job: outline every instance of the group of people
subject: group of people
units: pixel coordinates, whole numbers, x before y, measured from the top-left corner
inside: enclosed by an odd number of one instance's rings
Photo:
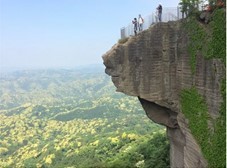
[[[135,35],[137,35],[137,31],[139,28],[139,32],[143,30],[143,26],[144,20],[140,14],[139,15],[138,20],[137,22],[137,18],[133,18],[135,19],[131,22],[134,24],[134,31]]]
[[[132,20],[132,22],[134,26],[134,31],[135,35],[137,35],[137,31],[139,28],[139,32],[143,30],[143,26],[144,20],[141,15],[140,13],[137,21],[137,18],[134,18],[134,20]],[[156,9],[156,14],[155,18],[156,16],[156,21],[157,21],[161,22],[162,20],[162,6],[160,3],[159,5]]]

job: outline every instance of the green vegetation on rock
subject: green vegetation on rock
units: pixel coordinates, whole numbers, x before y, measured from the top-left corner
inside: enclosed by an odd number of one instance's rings
[[[226,167],[226,81],[225,77],[222,81],[220,90],[222,94],[223,100],[220,110],[219,109],[220,114],[217,119],[213,119],[209,116],[208,111],[205,100],[203,98],[198,92],[195,87],[188,89],[182,90],[181,95],[181,101],[182,111],[187,119],[189,120],[189,126],[193,134],[201,147],[203,153],[208,162],[208,166],[212,168],[221,167]],[[196,70],[196,58],[198,54],[202,54],[205,59],[219,59],[223,62],[224,66],[226,62],[226,23],[225,10],[216,8],[213,12],[209,24],[203,24],[198,21],[196,16],[192,14],[185,23],[185,27],[188,34],[190,43],[188,48],[191,58],[191,66],[192,74],[194,74]],[[209,129],[208,122],[212,123],[213,130]]]
[[[226,120],[225,101],[223,101],[222,106],[220,112],[220,116],[217,120],[212,120],[208,113],[207,105],[206,105],[205,101],[201,95],[200,96],[195,87],[190,89],[186,89],[182,91],[181,96],[181,101],[182,111],[187,119],[189,120],[189,126],[198,143],[199,143],[203,153],[208,162],[209,167],[225,167],[226,163],[226,140],[225,142],[226,134]],[[210,130],[208,126],[208,122],[210,122],[214,124],[214,130]]]
[[[193,75],[195,73],[196,63],[196,58],[199,53],[202,49],[205,43],[206,37],[206,33],[203,27],[195,18],[196,17],[191,17],[190,21],[186,23],[186,29],[189,34],[189,44],[188,49],[190,56],[190,63]]]
[[[213,12],[212,16],[211,21],[209,24],[211,28],[211,38],[209,41],[208,46],[208,50],[206,56],[206,57],[211,58],[219,58],[224,62],[222,63],[226,63],[226,20],[225,13],[224,9],[217,9]]]
[[[225,11],[222,9],[216,9],[212,14],[211,20],[208,24],[202,23],[198,21],[199,14],[198,13],[190,15],[190,17],[185,20],[184,25],[186,32],[188,32],[189,42],[188,50],[190,55],[190,60],[192,72],[194,75],[195,71],[196,63],[196,58],[199,54],[201,55],[202,54],[204,58],[209,59],[218,58],[222,60],[225,64],[226,56],[226,26]]]

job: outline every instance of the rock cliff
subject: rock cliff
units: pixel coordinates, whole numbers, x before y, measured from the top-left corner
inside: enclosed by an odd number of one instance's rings
[[[190,57],[188,51],[188,38],[186,34],[181,28],[181,22],[170,22],[166,23],[159,23],[140,33],[137,36],[131,37],[123,44],[115,44],[103,57],[104,64],[106,68],[105,72],[112,77],[112,81],[116,87],[118,92],[122,92],[128,95],[137,96],[148,117],[155,122],[166,126],[170,144],[171,167],[186,167],[190,168],[199,167],[207,167],[207,162],[202,153],[199,145],[194,138],[188,125],[188,121],[182,113],[180,102],[180,92],[184,89],[190,88],[193,86],[198,90],[199,94],[203,96],[206,101],[209,113],[211,117],[216,118],[219,114],[220,105],[222,100],[220,90],[220,82],[225,73],[223,64],[219,59],[206,60],[199,54],[196,59],[196,70],[193,75],[190,64]],[[212,129],[212,124],[209,125]]]

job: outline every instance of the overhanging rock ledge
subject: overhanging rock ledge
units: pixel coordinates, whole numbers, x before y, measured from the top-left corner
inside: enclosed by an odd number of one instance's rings
[[[209,60],[205,60],[201,55],[197,57],[196,74],[191,74],[190,57],[187,50],[188,40],[185,32],[181,28],[181,22],[169,22],[167,23],[159,23],[145,31],[141,32],[137,36],[131,37],[123,44],[115,44],[103,57],[104,64],[106,68],[105,72],[112,77],[112,80],[118,91],[128,95],[138,97],[148,117],[155,122],[166,126],[168,135],[170,142],[170,155],[171,167],[186,167],[190,168],[195,167],[207,167],[207,162],[203,156],[200,148],[193,136],[188,126],[188,121],[181,112],[180,101],[179,95],[182,90],[195,86],[199,92],[205,99],[208,105],[208,109],[210,114],[213,118],[217,117],[221,102],[220,86],[220,82],[224,72],[223,64],[218,59]]]

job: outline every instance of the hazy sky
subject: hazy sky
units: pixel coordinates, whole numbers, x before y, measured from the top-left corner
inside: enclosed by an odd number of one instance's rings
[[[132,19],[140,14],[144,16],[154,12],[159,2],[162,3],[163,7],[176,7],[180,0],[0,0],[0,67],[31,67],[35,68],[40,67],[74,67],[80,65],[97,64],[101,64],[102,60],[101,56],[113,46],[117,42],[120,37],[120,28],[129,24]]]

